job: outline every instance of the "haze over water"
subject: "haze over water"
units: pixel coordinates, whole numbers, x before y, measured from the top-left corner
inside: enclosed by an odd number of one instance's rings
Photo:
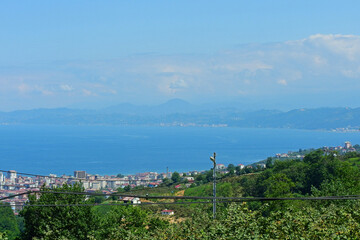
[[[251,129],[229,128],[179,127],[131,127],[109,126],[18,126],[0,126],[0,169],[5,170],[13,169],[20,172],[26,172],[38,174],[72,174],[74,170],[84,170],[91,174],[115,174],[119,173],[128,174],[151,171],[165,172],[167,167],[172,171],[206,170],[212,167],[208,157],[215,151],[218,155],[218,163],[249,164],[283,152],[296,151],[300,148],[318,148],[324,146],[335,146],[342,145],[346,141],[350,141],[354,144],[360,143],[360,134],[356,132],[348,133],[284,129]]]

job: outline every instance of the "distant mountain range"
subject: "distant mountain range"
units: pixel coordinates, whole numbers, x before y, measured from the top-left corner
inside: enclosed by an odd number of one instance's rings
[[[245,111],[237,107],[213,107],[209,105],[198,106],[179,99],[173,99],[163,104],[155,106],[138,106],[126,103],[111,107],[99,110],[84,110],[63,108],[47,109],[22,110],[10,112],[0,112],[0,124],[45,124],[68,125],[138,125],[161,126],[222,126],[252,128],[285,128],[308,129],[347,129],[358,130],[360,127],[360,108],[327,108],[305,109],[297,109],[289,111],[269,110]]]

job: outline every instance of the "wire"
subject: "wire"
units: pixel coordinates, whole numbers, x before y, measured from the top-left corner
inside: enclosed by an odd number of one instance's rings
[[[16,204],[11,206],[33,207],[68,207],[66,206],[75,207],[82,206],[86,207],[93,206],[133,206],[152,205],[167,205],[186,204],[199,204],[213,203],[209,201],[206,201],[202,202],[198,201],[196,202],[154,202],[148,203],[150,202],[135,204],[137,203],[115,203],[101,204],[97,203],[83,204],[27,204],[21,205],[23,204]],[[9,206],[7,205],[1,205],[0,203],[0,207]]]
[[[29,191],[25,192],[17,194],[12,195],[5,197],[0,198],[0,201],[13,198],[19,196],[25,195],[35,192],[33,191]]]
[[[87,181],[91,181],[83,178],[78,178],[69,176],[65,177],[51,176],[42,175],[30,173],[15,172],[17,173],[15,174],[22,175],[30,176],[47,178],[60,179],[74,180]],[[140,179],[134,180],[126,180],[120,179],[122,180],[104,179],[97,179],[92,181],[117,181],[130,182],[153,182],[158,180],[144,180]],[[14,171],[6,170],[0,170],[0,172],[13,173],[14,173]]]
[[[76,192],[67,192],[47,191],[43,191],[35,191],[33,192],[45,194],[47,193],[54,194],[82,195],[95,196],[109,196],[130,197],[134,197],[146,199],[175,199],[173,200],[180,199],[194,199],[211,200],[215,199],[224,200],[228,200],[251,201],[266,201],[287,200],[328,200],[326,199],[332,200],[355,199],[360,199],[360,195],[350,195],[334,196],[312,197],[282,197],[278,198],[256,197],[211,197],[189,196],[156,196],[142,195],[120,194],[108,194],[98,193]]]
[[[149,202],[142,203],[136,204],[138,203],[115,203],[101,204],[97,203],[85,204],[14,204],[10,206],[27,207],[79,207],[84,206],[82,207],[99,206],[134,206],[157,205],[176,205],[199,204],[211,204],[214,202],[210,201],[197,201],[193,202],[153,202],[149,203]],[[301,198],[303,199],[295,198],[297,199],[291,198],[286,198],[286,200],[356,200],[360,199],[360,197],[352,198],[331,198],[331,199],[323,197],[324,198]],[[241,203],[246,202],[246,201],[240,200],[229,200],[227,201],[218,201],[215,203]],[[248,198],[247,201],[259,201],[263,201],[265,200],[253,199]],[[0,204],[0,207],[7,207],[11,205],[8,205]],[[276,199],[265,199],[270,201],[274,201]],[[285,200],[283,199],[277,198],[276,200]]]
[[[101,204],[97,203],[85,204],[14,204],[10,206],[29,207],[65,207],[69,206],[73,207],[82,206],[86,207],[91,206],[133,206],[154,205],[172,205],[193,204],[207,204],[214,203],[211,201],[198,201],[194,202],[153,202],[149,203],[149,202],[142,203],[136,204],[138,203],[113,203]],[[239,202],[243,202],[241,201],[220,201],[216,203],[226,203]],[[6,205],[0,204],[0,207],[5,207],[10,205]]]
[[[75,192],[67,192],[47,191],[43,191],[30,191],[1,198],[0,197],[0,201],[8,199],[19,196],[33,193],[37,194],[41,193],[42,194],[55,194],[74,195],[97,196],[109,196],[130,197],[146,199],[159,199],[184,200],[188,199],[189,200],[216,200],[239,201],[276,201],[309,200],[356,200],[360,199],[360,195],[350,195],[334,196],[312,197],[281,197],[277,198],[255,197],[250,198],[248,197],[210,197],[188,196],[145,196],[141,195],[119,194],[107,194],[97,193]]]

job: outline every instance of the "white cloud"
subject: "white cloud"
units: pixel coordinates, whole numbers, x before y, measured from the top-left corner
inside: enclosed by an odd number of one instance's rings
[[[170,81],[169,88],[174,89],[179,89],[186,88],[188,86],[186,82],[185,83],[184,79],[180,79],[182,78],[174,80],[171,83]]]
[[[47,96],[54,95],[54,92],[53,91],[45,90],[41,89],[43,90],[40,90],[40,91],[42,94]]]
[[[282,93],[285,85],[289,95],[300,94],[307,94],[312,91],[325,92],[343,89],[354,91],[360,91],[360,36],[349,35],[317,34],[304,39],[279,43],[255,44],[243,45],[239,48],[206,55],[154,55],[125,57],[121,59],[102,61],[72,62],[61,65],[51,65],[46,69],[25,70],[21,68],[7,72],[0,68],[0,90],[2,95],[7,94],[27,95],[44,97],[52,95],[54,99],[67,97],[70,103],[74,98],[77,102],[87,96],[95,96],[111,101],[146,101],[153,98],[162,99],[175,96],[180,98],[184,97],[203,99],[214,92],[219,99],[231,96],[261,96],[270,92],[275,94]]]
[[[199,67],[195,67],[176,65],[170,65],[166,64],[168,65],[159,65],[158,67],[158,71],[161,73],[171,73],[178,74],[191,75],[198,74],[202,73],[202,69]]]
[[[285,79],[280,79],[276,82],[279,84],[285,86],[287,86],[288,83],[287,82]]]
[[[162,92],[166,94],[173,94],[184,90],[188,88],[188,83],[180,76],[175,75],[167,78],[164,78],[164,80],[158,84],[158,89]]]
[[[18,90],[20,93],[24,93],[32,91],[32,89],[29,85],[25,84],[21,84],[19,85],[18,86]]]
[[[64,85],[60,85],[60,88],[65,91],[71,91],[75,89],[71,86],[67,84],[62,84]]]
[[[320,66],[325,65],[327,64],[327,60],[324,58],[320,56],[316,55],[314,56],[313,57],[313,63]]]
[[[49,96],[54,94],[54,92],[50,90],[38,85],[36,85],[30,86],[32,85],[21,83],[23,84],[18,85],[18,87],[17,88],[19,93],[24,94],[34,94],[39,93],[45,96]]]
[[[118,92],[117,91],[113,89],[109,89],[108,92],[114,95],[116,95]]]
[[[231,71],[240,72],[245,70],[249,70],[251,72],[255,72],[259,70],[269,70],[273,68],[272,66],[261,62],[255,62],[249,63],[245,62],[242,62],[238,63],[230,63],[228,64],[215,66],[214,69],[221,69]]]
[[[241,90],[237,90],[238,95],[243,95],[243,96],[247,94],[245,91]]]
[[[82,92],[84,96],[97,96],[97,94],[96,94],[91,91],[87,89],[82,89]]]
[[[308,39],[304,39],[317,47],[325,47],[331,52],[341,55],[345,56],[347,59],[352,61],[355,60],[359,60],[360,48],[360,36],[352,35],[329,34],[327,35],[320,34],[310,36]]]
[[[244,84],[249,85],[251,84],[251,81],[247,79],[246,78],[243,82]]]
[[[345,68],[341,71],[344,76],[348,78],[356,79],[360,77],[360,66],[356,68],[355,67],[353,68]]]

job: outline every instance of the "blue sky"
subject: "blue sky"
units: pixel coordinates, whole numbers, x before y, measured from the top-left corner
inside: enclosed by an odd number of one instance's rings
[[[0,111],[46,107],[102,107],[125,102],[140,104],[157,104],[172,98],[181,98],[194,103],[217,102],[231,102],[249,107],[287,109],[304,107],[337,106],[359,107],[360,103],[357,96],[360,89],[360,24],[359,1],[182,1],[8,1],[0,3]]]

